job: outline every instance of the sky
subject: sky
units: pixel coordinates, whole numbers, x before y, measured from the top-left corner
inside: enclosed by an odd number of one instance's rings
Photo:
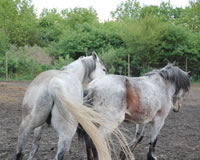
[[[62,9],[79,7],[86,8],[92,7],[97,11],[100,21],[111,19],[110,11],[115,11],[115,10],[120,3],[126,0],[32,0],[32,4],[34,5],[38,15],[40,14],[43,8],[47,8],[50,9],[55,8],[59,11],[63,10]],[[171,4],[176,7],[183,7],[188,6],[189,2],[189,0],[170,0]],[[166,2],[169,0],[139,0],[140,4],[143,5],[159,5],[162,1]]]

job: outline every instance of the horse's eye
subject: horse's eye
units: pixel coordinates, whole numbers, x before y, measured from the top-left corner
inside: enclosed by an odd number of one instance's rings
[[[103,71],[106,72],[106,69],[104,67]]]

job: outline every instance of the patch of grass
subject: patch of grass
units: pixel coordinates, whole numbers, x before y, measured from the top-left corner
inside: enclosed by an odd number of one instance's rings
[[[0,81],[8,81],[12,82],[13,81],[30,81],[34,79],[31,77],[30,77],[26,76],[28,77],[24,76],[20,77],[21,76],[18,76],[13,78],[9,78],[6,80],[6,78],[4,77],[0,77]]]
[[[192,80],[192,82],[190,83],[195,84],[200,84],[200,79],[198,80]]]

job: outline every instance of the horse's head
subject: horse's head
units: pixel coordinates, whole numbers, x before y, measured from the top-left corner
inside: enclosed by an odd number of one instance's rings
[[[179,110],[182,106],[182,102],[186,92],[188,92],[190,87],[190,72],[186,72],[182,70],[174,64],[169,63],[171,64],[169,64],[163,68],[157,71],[160,75],[165,81],[170,82],[167,84],[169,84],[168,88],[172,90],[172,97],[173,107],[173,111],[178,112]],[[170,87],[171,86],[173,87]]]
[[[180,90],[178,94],[176,96],[174,95],[172,100],[173,102],[173,111],[176,112],[177,112],[181,109],[183,100],[184,97],[186,92],[182,90]]]
[[[90,77],[92,80],[98,78],[99,78],[105,75],[106,73],[106,69],[104,65],[100,59],[94,51],[92,54],[92,55],[94,62],[95,60],[96,66],[95,70],[91,73]]]
[[[172,98],[173,104],[173,111],[176,112],[177,112],[181,109],[183,101],[184,95],[185,97],[186,92],[188,92],[188,90],[186,89],[180,89],[179,92],[173,95],[173,100]],[[185,73],[188,78],[190,78],[190,72],[187,73],[186,71]]]
[[[103,64],[100,59],[94,51],[91,56],[83,58],[82,59],[81,61],[85,69],[84,81],[90,81],[94,79],[103,77],[106,73],[106,69],[104,65]]]

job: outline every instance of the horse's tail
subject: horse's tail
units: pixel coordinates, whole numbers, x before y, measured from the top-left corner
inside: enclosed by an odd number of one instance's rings
[[[54,83],[57,81],[52,80],[52,83],[50,84],[49,93],[51,93],[53,100],[54,98],[54,103],[55,103],[58,110],[65,120],[69,115],[70,112],[81,125],[91,139],[93,144],[96,149],[98,157],[99,160],[111,160],[111,153],[109,145],[110,144],[106,142],[104,135],[103,137],[103,132],[101,135],[99,129],[98,130],[97,125],[106,130],[113,131],[113,133],[117,138],[125,153],[125,154],[129,156],[131,160],[134,160],[134,157],[131,152],[129,148],[126,147],[128,144],[125,139],[123,135],[118,128],[118,123],[110,120],[108,120],[107,116],[104,115],[95,111],[91,108],[84,106],[78,99],[78,101],[73,97],[67,93],[63,90],[62,86],[58,85],[58,83]]]
[[[95,125],[96,124],[97,125],[104,126],[105,123],[107,123],[106,126],[108,126],[110,122],[104,118],[103,117],[103,116],[89,108],[76,101],[75,99],[65,93],[62,93],[60,90],[56,89],[52,92],[54,92],[54,101],[60,113],[63,117],[64,118],[68,116],[69,112],[70,112],[81,125],[90,137],[92,140],[96,148],[98,155],[99,160],[111,160],[111,153],[110,151],[107,143],[103,136],[102,136]]]

